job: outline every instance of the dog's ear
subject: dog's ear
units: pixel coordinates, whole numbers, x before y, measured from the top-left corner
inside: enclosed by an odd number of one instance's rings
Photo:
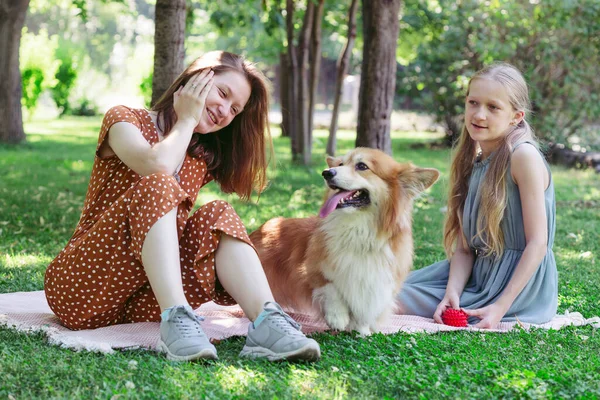
[[[341,163],[341,159],[330,156],[329,155],[326,159],[327,164],[329,168],[332,168],[340,165]]]
[[[439,177],[440,173],[437,169],[429,168],[418,168],[417,167],[404,171],[398,176],[403,186],[410,191],[416,196],[417,195],[435,183]]]

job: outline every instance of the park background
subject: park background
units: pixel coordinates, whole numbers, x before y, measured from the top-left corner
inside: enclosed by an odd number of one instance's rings
[[[0,293],[42,290],[44,269],[65,244],[78,221],[93,161],[93,151],[104,110],[113,105],[147,106],[186,64],[205,51],[220,49],[240,53],[257,62],[273,83],[272,127],[275,149],[275,167],[270,172],[271,183],[258,202],[245,203],[221,193],[213,183],[201,191],[197,205],[219,197],[232,203],[250,231],[273,216],[302,217],[317,214],[324,188],[320,176],[326,153],[342,153],[360,144],[379,148],[401,160],[441,170],[441,180],[414,204],[415,268],[420,268],[444,257],[441,241],[451,144],[460,129],[463,97],[468,79],[479,68],[494,61],[509,61],[521,69],[529,82],[533,108],[532,123],[553,166],[557,198],[557,228],[555,250],[559,268],[559,312],[578,311],[588,317],[600,315],[600,280],[597,262],[600,246],[600,189],[597,153],[600,149],[600,0],[462,1],[269,1],[179,1],[19,0],[0,4],[0,115],[4,122],[0,131],[0,179]],[[319,364],[273,364],[237,359],[243,339],[227,340],[218,345],[220,361],[209,364],[172,364],[150,352],[130,351],[109,355],[75,352],[49,346],[41,334],[28,336],[0,327],[0,396],[11,398],[189,398],[296,398],[391,398],[436,397],[599,398],[600,336],[591,326],[557,331],[520,330],[507,334],[457,333],[430,335],[376,335],[364,339],[350,333],[315,335],[324,352]],[[165,49],[166,60],[156,60],[154,48]]]

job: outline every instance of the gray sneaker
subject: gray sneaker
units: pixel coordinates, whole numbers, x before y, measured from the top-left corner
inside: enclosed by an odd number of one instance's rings
[[[266,358],[271,361],[284,360],[294,361],[298,360],[317,361],[320,357],[320,348],[318,344],[315,340],[307,338],[301,331],[301,327],[287,314],[282,309],[277,303],[272,302],[268,302],[264,306],[266,316],[255,329],[254,323],[250,323],[246,343],[240,354],[241,357],[256,358]]]
[[[175,361],[188,361],[200,359],[217,359],[217,355],[216,348],[210,342],[200,325],[203,318],[196,315],[190,306],[182,305],[170,309],[166,320],[160,322],[160,332],[161,336],[158,345],[159,350],[165,352],[168,359]]]

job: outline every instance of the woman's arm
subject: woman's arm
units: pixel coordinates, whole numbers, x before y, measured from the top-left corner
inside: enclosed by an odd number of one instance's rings
[[[544,193],[549,183],[549,174],[539,152],[532,146],[522,145],[515,150],[511,158],[511,170],[513,178],[519,188],[526,243],[523,253],[513,275],[501,295],[495,303],[477,310],[465,310],[468,314],[482,319],[475,327],[482,328],[495,328],[508,311],[516,298],[521,292],[536,271],[547,252],[547,239],[548,235]]]
[[[143,136],[141,131],[135,125],[125,122],[120,122],[115,124],[110,128],[108,136],[108,144],[121,161],[138,174],[145,176],[157,173],[163,173],[172,175],[185,156],[195,126],[194,119],[178,119],[170,133],[165,139],[151,146]]]
[[[474,262],[474,257],[473,252],[469,249],[464,247],[460,237],[457,241],[457,246],[456,250],[452,256],[450,262],[450,266],[449,277],[446,289],[446,294],[436,309],[433,318],[437,323],[442,323],[441,314],[448,308],[458,309],[460,307],[459,300],[462,293],[471,274]]]
[[[184,158],[195,127],[202,116],[206,97],[212,86],[212,71],[205,70],[188,81],[185,86],[174,93],[174,106],[177,117],[177,121],[167,136],[161,141],[152,146],[147,142],[138,128],[130,123],[122,122],[114,124],[110,129],[108,135],[108,143],[113,152],[130,168],[138,174],[145,176],[155,173],[173,174]]]

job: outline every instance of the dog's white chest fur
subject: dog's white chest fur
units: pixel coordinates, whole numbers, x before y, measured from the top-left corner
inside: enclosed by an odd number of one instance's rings
[[[392,311],[397,284],[394,276],[397,269],[397,261],[386,238],[377,237],[378,230],[372,214],[368,213],[338,213],[325,220],[321,228],[325,236],[326,257],[322,261],[321,271],[330,283],[313,291],[313,297],[320,305],[328,324],[334,329],[343,330],[354,329],[365,335],[376,329],[376,322]],[[334,219],[344,218],[343,223]]]

